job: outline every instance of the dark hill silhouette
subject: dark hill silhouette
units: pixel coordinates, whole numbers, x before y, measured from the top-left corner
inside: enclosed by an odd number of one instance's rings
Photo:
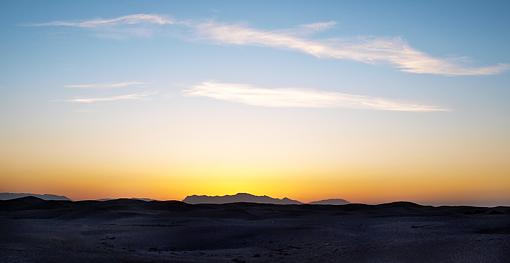
[[[147,201],[125,198],[102,201],[92,200],[76,201],[45,200],[35,197],[30,196],[9,200],[0,200],[0,211],[51,210],[56,216],[81,211],[95,215],[108,211],[135,211],[139,212],[148,211],[161,211],[165,212],[178,211],[183,212],[192,211],[194,216],[201,217],[233,217],[251,215],[258,218],[266,218],[274,216],[289,215],[326,214],[331,214],[335,215],[341,213],[351,214],[392,215],[476,215],[480,214],[499,215],[510,215],[510,207],[492,207],[494,208],[463,206],[424,206],[410,202],[395,202],[376,205],[358,204],[353,203],[338,206],[318,205],[285,205],[296,201],[289,199],[276,199],[265,196],[255,196],[255,201],[260,200],[264,201],[268,199],[280,200],[280,204],[245,202],[232,202],[223,204],[213,203],[192,204],[179,201]],[[245,196],[248,194],[238,194],[233,196]],[[224,201],[224,199],[214,201]]]
[[[45,200],[53,200],[66,201],[70,201],[70,199],[65,196],[56,195],[50,194],[43,194],[23,193],[0,193],[0,200],[9,200],[14,199],[31,196],[39,198]]]
[[[149,198],[141,198],[135,197],[131,197],[129,198],[107,198],[95,199],[98,201],[109,201],[119,199],[126,199],[137,200],[149,202],[152,201],[157,201],[157,200]]]
[[[315,201],[309,203],[309,204],[316,205],[342,205],[349,204],[350,202],[346,200],[342,199],[327,199],[323,200]]]
[[[422,205],[407,201],[394,201],[396,202],[384,203],[377,206],[388,208],[389,207],[410,208],[419,208],[424,206]]]
[[[53,209],[59,209],[71,206],[73,202],[69,200],[44,200],[40,198],[32,196],[27,196],[19,198],[4,200],[0,200],[1,209],[6,210],[20,210]]]
[[[238,193],[234,195],[215,196],[199,195],[188,196],[182,201],[190,204],[218,204],[237,203],[241,202],[248,203],[278,204],[290,205],[293,204],[302,204],[301,202],[287,198],[286,197],[281,199],[275,198],[270,197],[265,195],[263,196],[258,196],[246,193]]]

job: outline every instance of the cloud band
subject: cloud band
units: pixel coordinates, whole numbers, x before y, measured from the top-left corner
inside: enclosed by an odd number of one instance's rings
[[[330,92],[307,89],[280,88],[274,89],[259,87],[245,84],[216,82],[210,81],[201,83],[183,91],[183,94],[187,96],[199,96],[240,103],[254,106],[288,108],[342,108],[365,109],[392,111],[421,112],[427,112],[448,111],[448,109],[439,107],[412,103],[406,103],[387,99],[358,95],[335,92]]]
[[[263,30],[236,24],[209,22],[199,22],[172,20],[162,15],[150,14],[136,14],[108,19],[97,19],[78,21],[56,21],[34,25],[39,26],[61,26],[85,28],[97,28],[124,25],[147,24],[156,26],[171,25],[178,25],[191,29],[192,34],[203,39],[225,44],[259,46],[292,50],[311,55],[318,58],[322,58],[355,61],[368,64],[386,63],[392,65],[402,71],[417,74],[433,74],[449,76],[478,75],[490,75],[500,73],[510,68],[509,64],[498,64],[490,66],[479,67],[466,65],[461,58],[441,58],[435,57],[411,47],[407,42],[398,37],[389,38],[385,37],[365,37],[352,40],[340,39],[315,39],[302,36],[303,30],[313,32],[329,29],[335,25],[334,21],[314,23],[300,26],[296,29],[286,30]]]

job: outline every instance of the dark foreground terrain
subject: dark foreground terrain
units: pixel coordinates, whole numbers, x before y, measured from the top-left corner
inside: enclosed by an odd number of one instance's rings
[[[104,201],[46,201],[31,197],[0,201],[0,262],[318,262],[510,262],[510,207],[487,208],[465,207],[431,207],[402,202],[372,206],[353,204],[338,206],[304,205],[272,205],[241,203],[217,205],[192,205],[174,201],[146,201],[123,199]]]

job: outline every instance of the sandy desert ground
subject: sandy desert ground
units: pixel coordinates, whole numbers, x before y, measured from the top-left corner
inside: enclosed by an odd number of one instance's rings
[[[373,206],[353,204],[338,206],[316,205],[272,205],[241,203],[217,205],[192,205],[174,201],[146,201],[123,199],[107,201],[46,201],[31,197],[0,202],[0,262],[382,262],[502,262],[510,262],[510,207],[487,208],[467,207],[431,207],[401,202]]]

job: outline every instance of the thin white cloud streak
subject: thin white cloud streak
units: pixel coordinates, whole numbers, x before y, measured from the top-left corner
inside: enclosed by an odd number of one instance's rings
[[[486,75],[497,74],[509,68],[508,64],[501,64],[485,67],[471,67],[462,65],[458,59],[446,59],[436,58],[413,48],[400,38],[366,38],[358,40],[313,40],[281,32],[260,30],[240,25],[224,24],[209,22],[196,25],[197,31],[204,38],[227,44],[240,45],[251,45],[294,50],[320,58],[326,58],[344,60],[352,60],[368,64],[383,63],[390,63],[402,71],[421,74],[435,74],[451,76],[468,75]]]
[[[54,21],[45,23],[33,24],[31,26],[56,26],[69,27],[90,28],[94,28],[106,26],[128,25],[143,24],[167,25],[174,24],[174,21],[164,16],[155,14],[135,14],[131,15],[124,16],[108,19],[103,19],[101,18],[89,20],[71,21]]]
[[[89,89],[96,89],[115,88],[119,88],[138,87],[143,86],[147,83],[143,82],[135,81],[130,81],[128,82],[107,83],[97,83],[79,84],[75,84],[65,85],[66,88]]]
[[[283,34],[291,36],[300,37],[304,37],[312,35],[319,32],[325,31],[335,26],[337,22],[333,21],[327,21],[323,22],[319,22],[299,25],[294,27],[290,28],[276,30],[270,31],[276,34]]]
[[[335,26],[337,22],[333,21],[327,21],[325,22],[319,22],[301,25],[300,28],[301,28],[312,31],[323,31],[331,28]]]
[[[292,50],[311,55],[318,58],[345,60],[350,60],[368,64],[386,63],[392,65],[402,71],[417,74],[433,74],[449,76],[486,75],[498,74],[510,68],[509,64],[499,64],[481,67],[470,66],[464,62],[464,58],[441,58],[435,57],[411,47],[407,42],[398,37],[389,38],[385,37],[366,37],[353,40],[337,39],[313,39],[303,36],[311,33],[328,29],[335,25],[335,21],[321,22],[303,25],[293,29],[273,30],[262,30],[242,25],[212,22],[198,22],[179,20],[170,20],[164,16],[152,14],[136,14],[108,19],[99,19],[76,21],[56,21],[34,25],[39,26],[64,26],[86,28],[110,28],[121,25],[150,24],[155,26],[178,25],[191,29],[192,33],[203,39],[225,44],[259,46]],[[152,35],[144,31],[143,36]]]
[[[66,100],[63,101],[67,102],[74,103],[88,104],[104,102],[128,101],[137,100],[143,100],[155,94],[156,93],[131,93],[133,94],[116,95],[118,96],[103,97],[81,98],[74,98]]]
[[[342,108],[365,109],[392,111],[417,112],[428,112],[449,111],[442,107],[402,102],[380,98],[342,93],[307,89],[282,88],[272,89],[237,83],[226,83],[210,81],[201,83],[183,91],[184,96],[197,96],[215,98],[213,99],[235,102],[254,106],[288,108]]]

